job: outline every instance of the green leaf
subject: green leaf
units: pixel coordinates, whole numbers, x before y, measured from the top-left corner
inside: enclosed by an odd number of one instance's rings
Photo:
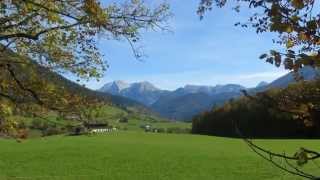
[[[293,41],[289,39],[286,43],[286,47],[289,49],[293,47],[294,45],[294,41]]]

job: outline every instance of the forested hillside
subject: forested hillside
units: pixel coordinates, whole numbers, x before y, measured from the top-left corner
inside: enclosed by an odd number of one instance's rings
[[[303,138],[306,137],[311,138],[320,136],[319,116],[320,114],[320,80],[307,82],[307,81],[289,85],[286,89],[271,89],[265,92],[259,93],[253,96],[248,95],[228,102],[223,106],[203,113],[193,118],[193,133],[198,134],[202,134],[222,136],[240,137],[241,134],[250,137],[261,137],[268,138],[272,137],[295,138],[299,137]]]
[[[5,106],[7,110],[8,120],[0,124],[2,126],[10,127],[10,122],[15,122],[18,129],[33,129],[40,130],[43,135],[47,135],[65,133],[70,126],[77,126],[84,122],[93,121],[107,123],[112,126],[126,127],[125,125],[119,124],[119,120],[124,118],[128,121],[133,121],[137,124],[129,127],[139,127],[139,123],[144,123],[161,122],[166,120],[160,118],[154,113],[142,104],[133,100],[123,97],[109,94],[92,90],[73,82],[54,72],[44,67],[39,66],[29,58],[20,56],[10,51],[6,51],[0,54],[0,61],[10,60],[17,63],[9,65],[8,70],[4,70],[0,72],[0,100],[1,106]],[[10,102],[19,102],[19,106],[11,107]],[[16,83],[22,88],[18,89],[13,88]],[[38,103],[48,104],[48,106],[42,107]],[[19,96],[15,91],[21,91]],[[10,73],[13,73],[14,76],[10,78]],[[15,73],[23,71],[25,73]],[[68,103],[63,101],[69,101]]]
[[[147,110],[147,108],[142,104],[133,100],[124,97],[112,95],[104,92],[100,92],[89,89],[65,78],[57,73],[50,70],[44,67],[39,66],[30,59],[29,58],[20,56],[14,53],[9,51],[5,51],[0,54],[0,59],[3,61],[12,61],[17,63],[10,65],[13,73],[16,72],[25,71],[25,73],[17,73],[16,79],[21,81],[22,85],[26,86],[29,89],[35,89],[35,93],[40,95],[39,98],[46,95],[46,93],[53,93],[62,94],[65,92],[69,92],[70,94],[74,94],[92,99],[96,99],[103,102],[107,104],[111,104],[116,105],[122,107],[135,107]],[[8,72],[2,71],[1,77],[1,82],[5,83]],[[14,90],[5,86],[1,86],[2,93],[8,92]],[[15,80],[11,80],[13,84]],[[44,85],[41,88],[40,85]]]

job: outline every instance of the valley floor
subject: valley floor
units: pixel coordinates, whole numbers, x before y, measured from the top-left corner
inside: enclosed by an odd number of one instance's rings
[[[212,180],[216,179],[229,180],[233,179],[240,180],[244,179],[246,180],[250,179],[254,180],[269,179],[277,180],[282,179],[299,179],[299,178],[289,175],[279,170],[253,153],[242,140],[236,139],[191,135],[163,134],[158,134],[138,132],[114,132],[109,134],[92,136],[79,136],[75,137],[57,136],[35,139],[30,139],[20,143],[10,140],[0,140],[0,180],[26,179],[67,180],[140,180]],[[314,149],[319,148],[320,141],[316,140],[257,140],[257,144],[282,152],[293,153],[302,145]],[[313,163],[309,163],[306,168],[313,172],[320,171]]]

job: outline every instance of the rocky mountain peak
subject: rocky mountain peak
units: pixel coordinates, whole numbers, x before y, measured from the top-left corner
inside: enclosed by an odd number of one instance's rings
[[[141,82],[139,82],[131,84],[131,88],[141,91],[156,91],[161,89],[156,88],[154,85],[149,82],[145,81]]]

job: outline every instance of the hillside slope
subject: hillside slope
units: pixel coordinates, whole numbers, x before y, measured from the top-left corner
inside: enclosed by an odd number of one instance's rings
[[[17,78],[24,84],[24,86],[34,90],[34,92],[38,94],[40,98],[46,100],[49,94],[49,90],[54,89],[55,93],[60,91],[67,92],[70,94],[76,94],[80,96],[97,99],[107,104],[115,106],[119,108],[134,108],[138,111],[143,113],[147,113],[152,114],[151,110],[142,104],[138,102],[124,97],[112,95],[108,93],[99,92],[91,90],[68,79],[59,74],[48,69],[38,65],[28,58],[19,56],[13,52],[9,51],[5,51],[0,54],[0,60],[4,60],[10,62],[18,62],[16,63],[12,63],[11,66],[16,73]],[[0,82],[5,82],[10,80],[10,78],[6,72],[2,71],[0,75]],[[14,93],[10,87],[6,88],[2,88],[3,93]],[[49,88],[47,93],[46,88]]]
[[[296,82],[295,76],[298,76],[307,81],[316,79],[320,75],[320,71],[319,70],[309,66],[305,66],[299,70],[297,74],[293,73],[295,72],[290,72],[278,78],[270,83],[265,83],[261,86],[258,86],[255,88],[251,90],[255,92],[260,92],[273,88],[285,88],[289,85]]]
[[[244,96],[233,101],[228,102],[222,106],[200,114],[193,118],[193,133],[212,135],[238,137],[244,135],[248,137],[265,138],[316,138],[320,137],[320,129],[317,123],[320,118],[319,104],[320,100],[320,95],[319,91],[320,83],[319,79],[314,81],[307,81],[291,84],[287,87],[282,89],[273,88],[263,92],[257,93],[251,96]],[[238,130],[242,133],[240,135]]]

